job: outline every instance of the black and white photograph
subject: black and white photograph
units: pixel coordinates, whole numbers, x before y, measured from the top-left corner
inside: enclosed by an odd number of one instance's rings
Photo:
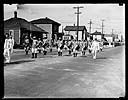
[[[125,87],[125,48],[125,2],[121,5],[118,3],[86,3],[75,3],[70,4],[65,4],[3,4],[4,19],[4,48],[3,52],[4,60],[4,98],[116,98],[125,97],[126,92]]]

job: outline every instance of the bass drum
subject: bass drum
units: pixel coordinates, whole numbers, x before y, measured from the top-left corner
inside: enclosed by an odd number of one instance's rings
[[[76,48],[76,50],[79,50],[80,48],[79,44]]]
[[[87,50],[87,49],[86,45],[83,49],[83,50]]]

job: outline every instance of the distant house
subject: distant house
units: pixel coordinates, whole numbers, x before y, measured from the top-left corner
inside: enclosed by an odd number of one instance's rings
[[[18,18],[17,16],[17,12],[15,10],[14,14],[14,18],[11,18],[4,21],[4,34],[8,33],[12,35],[14,38],[14,40],[15,44],[22,45],[24,41],[24,38],[27,34],[29,37],[31,32],[32,34],[32,35],[36,36],[38,39],[38,37],[42,38],[43,34],[47,34],[47,32],[40,28],[32,24],[26,20],[22,18]]]
[[[104,35],[100,32],[95,31],[94,33],[91,33],[91,35],[94,41],[95,38],[97,38],[97,40],[101,40],[103,36]]]
[[[78,29],[78,40],[87,40],[87,33],[88,35],[86,27],[84,26],[79,26]],[[77,26],[67,26],[63,29],[65,30],[65,34],[69,34],[72,35],[75,40],[77,37],[77,32],[76,34],[77,30]]]
[[[112,34],[104,34],[104,38],[109,42],[113,42],[114,40],[114,35]]]
[[[48,32],[47,37],[47,39],[51,41],[51,40],[55,41],[53,40],[57,40],[57,35],[59,32],[59,27],[61,24],[57,22],[50,19],[51,18],[45,17],[47,18],[42,18],[34,20],[31,21],[31,23],[43,29]]]

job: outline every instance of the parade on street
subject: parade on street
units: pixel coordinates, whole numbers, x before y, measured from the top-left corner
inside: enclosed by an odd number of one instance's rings
[[[125,24],[124,18],[125,4],[121,5],[117,4],[116,5],[112,4],[70,4],[72,5],[64,4],[53,5],[47,4],[4,4],[4,50],[3,54],[4,58],[4,98],[116,98],[125,97],[125,35],[124,22]],[[93,8],[96,11],[92,11]],[[74,14],[74,9],[76,11]]]

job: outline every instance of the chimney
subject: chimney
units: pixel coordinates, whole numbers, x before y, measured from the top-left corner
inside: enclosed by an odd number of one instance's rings
[[[17,18],[17,11],[14,11],[14,18]]]

